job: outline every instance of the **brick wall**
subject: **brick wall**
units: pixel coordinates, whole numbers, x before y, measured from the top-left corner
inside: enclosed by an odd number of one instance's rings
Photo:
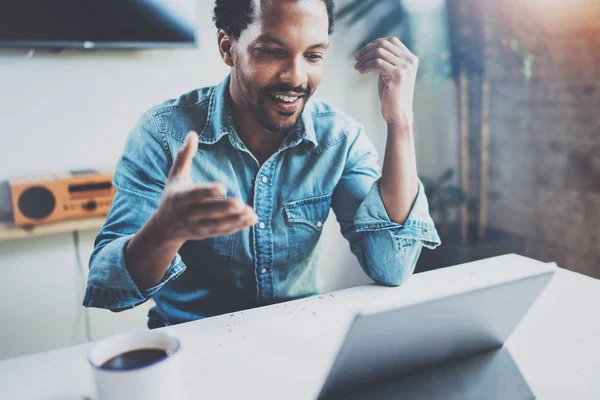
[[[490,202],[489,213],[490,225],[520,234],[525,240],[525,255],[545,261],[555,261],[562,267],[600,278],[600,28],[571,33],[535,32],[544,44],[534,47],[535,56],[531,81],[524,81],[520,65],[501,42],[500,36],[510,24],[500,19],[507,17],[490,6],[492,28],[486,47],[486,73],[490,86],[491,105],[490,189],[501,193],[501,197]]]

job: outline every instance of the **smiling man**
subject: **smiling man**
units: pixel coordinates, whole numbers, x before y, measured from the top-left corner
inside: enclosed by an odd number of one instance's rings
[[[116,195],[106,222],[97,237],[91,260],[84,305],[117,311],[129,309],[153,297],[157,304],[149,313],[149,328],[153,328],[258,306],[317,294],[318,243],[325,220],[332,208],[343,232],[364,271],[376,282],[389,286],[401,285],[412,273],[423,246],[434,248],[441,243],[429,214],[424,190],[417,177],[413,133],[413,96],[418,60],[397,38],[378,39],[364,47],[355,57],[357,73],[377,73],[382,115],[387,124],[387,142],[383,166],[380,170],[377,155],[362,126],[324,102],[311,98],[321,79],[334,18],[332,0],[217,0],[214,18],[218,32],[218,47],[223,61],[232,69],[228,77],[218,85],[196,90],[146,111],[130,134],[114,176]]]

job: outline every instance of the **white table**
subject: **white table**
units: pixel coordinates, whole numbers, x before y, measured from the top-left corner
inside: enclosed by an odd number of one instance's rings
[[[349,323],[357,311],[386,308],[455,292],[470,286],[530,268],[540,262],[516,255],[508,255],[415,275],[403,287],[391,288],[369,285],[344,290],[324,295],[206,319],[172,327],[182,341],[183,381],[185,399],[229,399],[252,398],[275,399],[311,399],[316,397]],[[600,281],[558,267],[553,278],[505,344],[538,399],[600,399]],[[94,387],[87,356],[90,344],[77,346],[0,362],[0,399],[57,399],[93,397]]]

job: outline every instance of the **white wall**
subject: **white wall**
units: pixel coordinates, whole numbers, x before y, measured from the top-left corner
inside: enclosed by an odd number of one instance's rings
[[[141,113],[151,106],[197,87],[211,85],[221,81],[228,71],[218,56],[212,18],[213,0],[201,0],[201,18],[199,26],[200,47],[192,50],[114,51],[67,51],[58,54],[37,50],[31,59],[26,58],[27,50],[0,50],[0,180],[19,174],[83,168],[112,168],[120,156],[126,136]],[[122,313],[115,314],[104,310],[85,310],[80,306],[85,277],[81,276],[76,263],[72,234],[63,234],[50,237],[0,242],[0,359],[86,342],[82,313],[90,312],[93,340],[124,330],[145,329],[147,305]],[[326,71],[316,96],[329,101],[364,124],[382,155],[385,141],[385,127],[381,121],[375,76],[362,77],[353,70],[353,61],[349,56],[353,43],[346,38],[340,25],[333,37],[326,63]],[[339,226],[331,217],[324,229],[324,255],[322,268],[326,291],[368,282],[339,232]],[[83,232],[81,236],[81,251],[85,274],[95,232]]]
[[[212,0],[201,0],[200,48],[191,50],[112,51],[67,51],[58,54],[37,50],[31,59],[26,58],[27,50],[0,50],[0,180],[14,175],[68,169],[113,167],[120,156],[127,133],[142,112],[153,105],[195,88],[214,84],[222,80],[228,71],[218,56],[212,20]],[[0,242],[0,317],[3,327],[0,331],[0,359],[66,346],[85,341],[84,328],[80,307],[83,284],[76,265],[72,235],[65,234],[51,237]],[[376,125],[372,116],[378,109],[378,105],[364,107],[376,99],[372,78],[368,84],[354,73],[352,62],[339,46],[340,37],[335,35],[327,63],[327,71],[317,95],[342,108],[374,130]],[[347,244],[340,237],[338,227],[330,221],[325,230],[326,249],[336,249],[326,256],[327,269],[323,272],[327,290],[368,281],[349,252]],[[91,310],[93,340],[122,330],[145,329],[147,305],[134,310],[117,314],[100,310]],[[95,232],[81,233],[82,258],[87,272],[87,261],[92,249]]]

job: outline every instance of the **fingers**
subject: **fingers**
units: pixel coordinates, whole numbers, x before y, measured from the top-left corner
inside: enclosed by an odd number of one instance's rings
[[[370,50],[363,53],[357,60],[355,67],[356,69],[360,70],[360,66],[366,62],[376,58],[380,58],[395,66],[397,66],[403,63],[413,64],[415,61],[413,57],[407,53],[401,52],[398,48],[391,45],[387,42],[382,42],[387,44],[380,47],[374,47]]]
[[[196,132],[192,131],[187,135],[183,146],[178,153],[173,163],[169,176],[169,180],[179,180],[186,179],[191,181],[191,169],[192,161],[198,149],[198,136]]]
[[[194,234],[196,238],[201,239],[231,234],[247,228],[257,223],[259,219],[251,208],[246,206],[241,213],[230,215],[226,217],[207,219],[196,222],[192,222],[192,219],[188,220],[188,229]]]
[[[249,211],[237,216],[233,216],[213,222],[207,222],[205,225],[208,232],[211,236],[220,236],[234,233],[254,225],[258,222],[258,218],[251,209]]]
[[[407,72],[415,73],[418,66],[418,58],[407,49],[398,38],[392,37],[393,38],[377,39],[363,47],[355,56],[357,62],[354,68],[362,74],[372,72],[376,72],[394,81],[401,81],[403,76]]]
[[[383,38],[377,39],[371,42],[366,45],[355,55],[355,59],[358,60],[365,54],[375,49],[380,47],[384,48],[389,51],[393,54],[399,57],[403,56],[407,56],[410,58],[416,58],[408,48],[396,37],[390,37],[388,38]]]
[[[373,72],[377,72],[389,75],[395,71],[390,66],[398,68],[408,67],[412,67],[418,64],[418,58],[411,53],[398,38],[392,37],[393,38],[378,39],[368,44],[364,47],[355,55],[356,62],[355,69],[362,73]]]
[[[374,51],[380,48],[385,49],[396,57],[399,57],[403,55],[403,51],[398,47],[394,45],[390,42],[386,40],[378,40],[380,41],[375,41],[368,44],[364,47],[355,55],[355,59],[358,60],[365,56],[365,55]]]
[[[174,195],[176,203],[181,207],[185,207],[192,204],[196,204],[211,198],[220,197],[224,197],[226,194],[226,189],[224,185],[214,182],[207,182],[205,183],[196,183],[188,187],[180,188]]]
[[[185,213],[188,219],[194,223],[201,223],[215,219],[223,218],[227,218],[231,216],[238,216],[246,212],[254,213],[253,212],[252,208],[244,204],[242,200],[238,199],[208,199],[200,203],[192,204],[185,209]]]
[[[382,59],[378,58],[377,59],[373,59],[366,62],[360,67],[359,72],[363,74],[371,72],[377,72],[384,75],[393,75],[395,70],[396,66]]]
[[[355,65],[355,69],[362,73],[362,69],[368,62],[373,61],[379,59],[388,63],[393,66],[397,66],[399,58],[386,49],[382,48],[376,48],[367,53],[364,54]]]

